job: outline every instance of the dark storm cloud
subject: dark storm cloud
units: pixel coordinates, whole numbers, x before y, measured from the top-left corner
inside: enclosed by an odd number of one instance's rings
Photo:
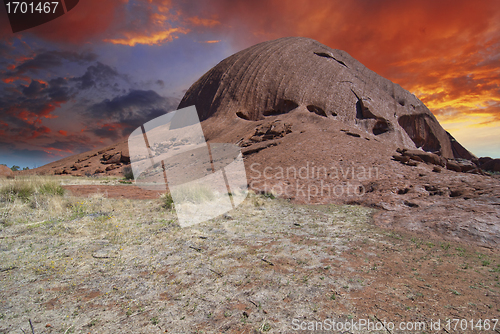
[[[22,86],[21,85],[23,94],[29,98],[32,98],[36,96],[42,92],[47,86],[47,84],[36,80],[32,80],[30,85],[28,86]]]
[[[94,87],[96,87],[98,82],[102,82],[103,81],[112,79],[119,76],[118,72],[114,69],[107,65],[97,62],[96,65],[89,66],[84,74],[80,77],[73,78],[70,80],[78,83],[78,89],[88,89]]]
[[[92,129],[93,133],[102,138],[109,138],[114,139],[121,138],[128,135],[136,128],[148,121],[175,109],[179,101],[173,98],[166,98],[161,96],[153,90],[130,90],[127,94],[116,97],[110,100],[108,99],[93,105],[88,110],[88,115],[97,120],[101,121],[101,127]]]
[[[51,80],[47,83],[41,80],[31,80],[30,85],[19,85],[16,87],[11,87],[0,92],[0,122],[9,125],[0,134],[0,136],[8,138],[17,141],[24,141],[31,138],[37,138],[37,140],[53,132],[50,128],[42,125],[42,119],[47,118],[56,118],[51,113],[63,104],[72,98],[71,88],[66,85],[67,81],[63,78],[56,78]]]
[[[14,70],[4,73],[4,76],[8,77],[13,76],[18,76],[27,73],[27,72],[36,73],[40,70],[46,70],[55,67],[60,67],[66,61],[82,64],[88,63],[94,61],[97,57],[97,55],[90,53],[79,53],[67,51],[46,51],[36,55],[34,58],[26,60],[15,66]]]
[[[128,94],[116,97],[111,100],[105,100],[91,107],[90,111],[93,115],[98,116],[107,115],[112,116],[119,115],[122,117],[131,107],[142,108],[146,108],[163,103],[166,99],[162,97],[153,90],[130,90]]]
[[[47,89],[48,97],[54,101],[56,101],[60,103],[68,101],[72,97],[73,91],[70,87],[67,86],[68,83],[66,79],[59,77],[60,78],[53,79],[49,81],[49,88]]]

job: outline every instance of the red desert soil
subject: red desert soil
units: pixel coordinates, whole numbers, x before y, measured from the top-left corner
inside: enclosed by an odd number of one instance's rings
[[[139,199],[139,200],[148,199],[152,199],[159,198],[162,193],[155,191],[146,190],[132,185],[64,185],[63,188],[70,192],[73,196],[78,197],[88,197],[94,194],[103,194],[105,197],[110,198]]]

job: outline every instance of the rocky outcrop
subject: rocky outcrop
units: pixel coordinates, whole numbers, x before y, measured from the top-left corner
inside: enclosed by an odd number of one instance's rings
[[[478,166],[475,162],[464,159],[447,159],[436,154],[418,150],[410,150],[398,148],[396,151],[401,155],[393,154],[392,159],[406,165],[414,167],[418,165],[418,162],[426,163],[432,165],[436,165],[432,168],[434,172],[441,172],[441,167],[446,167],[446,169],[457,172],[471,173],[485,175],[485,173]]]
[[[14,176],[14,172],[8,167],[4,165],[0,165],[0,178],[13,178]]]
[[[496,172],[500,172],[500,159],[493,159],[489,158],[491,159],[485,159],[486,161],[482,164],[480,165],[481,169],[488,171]]]
[[[446,158],[459,158],[470,159],[475,157],[464,148],[442,128],[434,116],[420,100],[406,90],[368,69],[344,51],[332,49],[312,39],[295,37],[289,37],[262,43],[239,52],[225,59],[209,71],[191,86],[180,103],[179,108],[196,105],[201,120],[205,120],[213,116],[226,118],[233,117],[248,121],[259,121],[273,116],[296,112],[312,113],[328,119],[334,119],[364,131],[371,135],[409,149],[419,148]]]

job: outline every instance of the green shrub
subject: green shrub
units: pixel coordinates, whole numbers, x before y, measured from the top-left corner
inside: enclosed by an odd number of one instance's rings
[[[161,196],[162,203],[162,207],[163,207],[168,210],[174,209],[173,208],[173,204],[174,202],[172,197],[170,193],[165,193],[165,194]]]
[[[64,188],[58,183],[53,181],[49,181],[40,185],[38,192],[43,195],[56,195],[60,196],[64,195]]]
[[[131,167],[129,166],[125,166],[122,170],[124,178],[127,180],[132,180],[134,179],[134,175]]]

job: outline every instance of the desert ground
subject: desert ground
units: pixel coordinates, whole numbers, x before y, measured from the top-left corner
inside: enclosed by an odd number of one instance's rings
[[[268,193],[251,193],[239,208],[204,223],[185,228],[180,227],[168,196],[153,193],[142,199],[133,198],[135,186],[119,177],[94,178],[63,176],[19,176],[14,180],[1,179],[0,225],[0,333],[304,333],[308,332],[379,333],[439,333],[500,332],[500,324],[496,324],[500,311],[500,256],[497,248],[469,242],[462,242],[376,226],[372,218],[381,210],[364,206],[335,204],[313,205],[298,204]]]

